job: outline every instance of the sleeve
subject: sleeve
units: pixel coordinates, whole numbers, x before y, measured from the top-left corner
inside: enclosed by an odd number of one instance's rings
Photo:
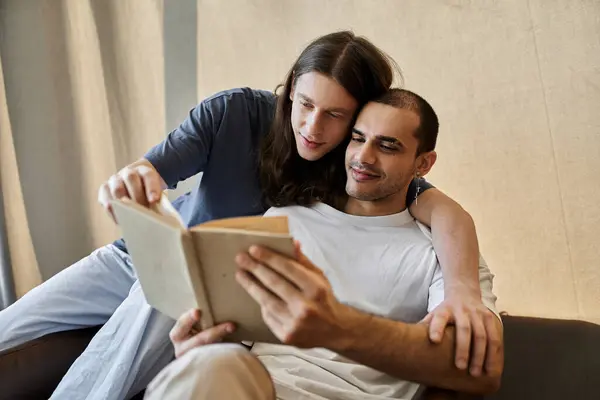
[[[188,116],[179,127],[169,133],[165,139],[147,152],[144,157],[154,166],[169,188],[175,188],[177,183],[203,171],[207,163],[211,150],[214,138],[225,115],[226,106],[229,96],[214,96],[207,99],[191,110]]]
[[[444,283],[442,271],[440,266],[438,262],[431,284],[429,288],[429,295],[427,311],[429,313],[434,310],[437,306],[443,302],[444,298]]]
[[[410,183],[408,188],[406,201],[406,205],[408,208],[417,197],[417,181],[418,183],[418,194],[420,195],[425,191],[435,187],[424,178],[414,178]]]
[[[493,292],[493,282],[494,276],[487,266],[487,264],[480,254],[479,261],[479,279],[482,296],[482,303],[491,311],[495,314],[500,321],[502,321],[499,313],[496,307],[496,302],[497,298]],[[441,268],[438,263],[429,291],[428,313],[434,310],[444,299],[444,282]]]
[[[480,254],[479,261],[479,276],[480,284],[482,295],[482,301],[485,306],[496,315],[498,319],[502,322],[500,315],[496,307],[497,296],[493,292],[493,284],[494,274],[490,270],[486,262]]]

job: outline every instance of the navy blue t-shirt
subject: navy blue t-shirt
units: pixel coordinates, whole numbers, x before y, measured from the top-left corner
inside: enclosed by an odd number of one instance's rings
[[[207,98],[192,110],[184,122],[167,136],[165,140],[148,151],[145,158],[152,163],[169,188],[173,188],[180,182],[202,171],[204,173],[198,186],[192,191],[176,199],[173,204],[189,227],[209,220],[239,216],[258,215],[266,212],[258,177],[258,163],[261,140],[268,132],[274,116],[276,104],[276,95],[271,92],[246,88],[239,88],[220,92]],[[416,185],[414,180],[410,185],[407,197],[407,206],[415,199]],[[420,193],[433,186],[421,178]],[[114,243],[125,251],[123,240]]]

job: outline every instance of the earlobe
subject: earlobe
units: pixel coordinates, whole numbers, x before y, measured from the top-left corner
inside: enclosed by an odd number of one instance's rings
[[[422,177],[426,175],[431,169],[435,163],[437,159],[437,154],[434,150],[420,155],[417,164],[417,173]]]

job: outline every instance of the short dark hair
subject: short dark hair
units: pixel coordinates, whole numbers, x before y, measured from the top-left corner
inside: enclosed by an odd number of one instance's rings
[[[259,175],[266,205],[280,207],[293,204],[308,205],[318,199],[330,203],[340,194],[345,194],[346,172],[344,166],[345,149],[350,137],[317,161],[308,161],[301,158],[298,154],[291,122],[292,101],[289,96],[298,78],[306,73],[317,72],[333,79],[348,91],[360,105],[357,111],[366,103],[384,94],[391,87],[394,77],[394,71],[400,71],[394,60],[364,37],[358,36],[350,31],[341,31],[322,36],[311,42],[301,53],[290,69],[283,85],[277,87],[283,89],[278,95],[274,119],[269,132],[262,143],[259,162]]]
[[[439,128],[439,120],[432,106],[424,99],[420,96],[408,90],[397,88],[393,88],[373,101],[375,102],[415,112],[419,117],[420,123],[414,134],[420,144],[417,149],[416,156],[426,152],[433,151],[436,145]]]

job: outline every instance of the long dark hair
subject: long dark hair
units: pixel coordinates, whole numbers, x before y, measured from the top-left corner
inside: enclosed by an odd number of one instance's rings
[[[279,85],[276,90],[283,88],[278,95],[274,119],[269,132],[264,139],[260,153],[259,168],[259,175],[264,195],[264,200],[267,206],[308,205],[318,200],[333,205],[339,204],[340,199],[345,198],[346,173],[344,166],[344,156],[349,137],[334,149],[317,161],[307,161],[298,155],[291,122],[292,101],[289,97],[294,84],[301,75],[311,72],[318,72],[332,78],[348,91],[357,101],[360,108],[367,102],[384,94],[392,86],[395,70],[399,71],[393,60],[364,37],[360,37],[349,31],[341,31],[322,36],[310,43],[302,52],[288,73],[284,85]]]

